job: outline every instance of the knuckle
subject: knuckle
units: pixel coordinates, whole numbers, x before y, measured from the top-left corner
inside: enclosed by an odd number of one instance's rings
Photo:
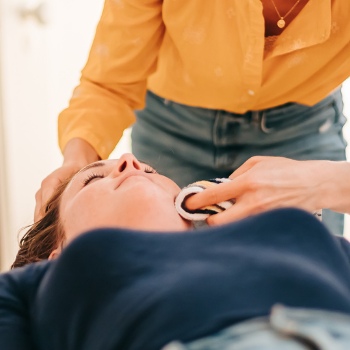
[[[208,202],[209,200],[211,204],[215,204],[218,203],[218,198],[217,194],[215,190],[209,190],[208,193]]]
[[[50,177],[50,176],[46,178],[42,181],[42,188],[48,188],[56,186],[56,183],[58,183],[58,179],[55,177]]]
[[[36,199],[39,199],[41,196],[41,192],[42,192],[40,188],[36,193],[35,196]]]
[[[42,188],[47,186],[47,185],[50,181],[49,177],[45,178],[41,183],[41,186]]]
[[[255,162],[259,160],[259,156],[254,156],[248,159],[249,164],[250,163]]]
[[[260,162],[266,160],[270,158],[269,156],[254,156],[254,157],[256,161],[256,162]]]
[[[254,156],[252,157],[248,160],[249,164],[251,163],[255,164],[253,163],[257,163],[264,159],[264,157],[262,156]]]
[[[246,184],[247,188],[251,191],[256,191],[258,190],[260,186],[259,187],[259,182],[257,181],[256,176],[254,176],[250,174],[248,174],[246,178]]]

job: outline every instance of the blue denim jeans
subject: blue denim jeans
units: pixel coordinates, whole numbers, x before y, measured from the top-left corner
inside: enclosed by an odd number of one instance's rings
[[[291,103],[260,111],[250,111],[244,114],[239,114],[218,110],[187,106],[160,97],[149,91],[146,97],[146,107],[140,111],[136,111],[137,120],[132,129],[132,151],[137,158],[150,164],[160,173],[172,179],[182,188],[194,181],[219,177],[227,177],[250,157],[258,155],[267,156],[280,156],[300,160],[346,160],[345,151],[346,143],[341,132],[346,120],[343,114],[342,93],[338,90],[315,105],[311,107],[295,103]],[[323,221],[332,232],[339,235],[343,235],[343,215],[327,210],[323,210]]]
[[[172,342],[165,346],[162,350],[350,350],[350,316],[343,314],[319,310],[288,308],[281,305],[278,305],[273,308],[270,316],[252,319],[232,326],[225,329],[214,335],[185,344],[177,341]]]

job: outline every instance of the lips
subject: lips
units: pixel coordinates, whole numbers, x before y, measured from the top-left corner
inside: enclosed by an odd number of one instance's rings
[[[134,170],[136,171],[131,171],[127,173],[126,173],[118,178],[117,186],[114,188],[116,189],[127,179],[134,176],[140,176],[144,177],[149,180],[152,181],[147,174],[142,171],[138,170]]]

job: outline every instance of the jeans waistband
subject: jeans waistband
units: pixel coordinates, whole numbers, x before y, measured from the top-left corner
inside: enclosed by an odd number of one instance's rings
[[[338,88],[333,91],[327,96],[323,99],[314,105],[310,106],[302,104],[295,102],[289,102],[284,104],[269,108],[260,110],[250,110],[245,113],[241,114],[233,112],[226,112],[229,114],[239,122],[247,118],[253,119],[262,118],[258,116],[264,115],[282,114],[288,114],[293,113],[293,109],[298,108],[298,112],[300,112],[300,107],[306,110],[312,108],[319,109],[334,101],[340,101],[342,97],[341,92],[341,88]],[[213,109],[198,107],[187,105],[182,104],[172,100],[164,98],[148,90],[148,93],[152,95],[163,102],[167,106],[174,105],[178,105],[188,109],[193,110],[207,112],[208,115],[215,117],[216,113],[224,110],[218,109]]]

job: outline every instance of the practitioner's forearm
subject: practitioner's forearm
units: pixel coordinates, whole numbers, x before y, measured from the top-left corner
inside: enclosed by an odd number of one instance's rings
[[[81,167],[101,159],[95,150],[88,142],[83,139],[79,138],[72,138],[67,144],[65,148],[63,153],[64,157],[64,164],[74,163]]]

